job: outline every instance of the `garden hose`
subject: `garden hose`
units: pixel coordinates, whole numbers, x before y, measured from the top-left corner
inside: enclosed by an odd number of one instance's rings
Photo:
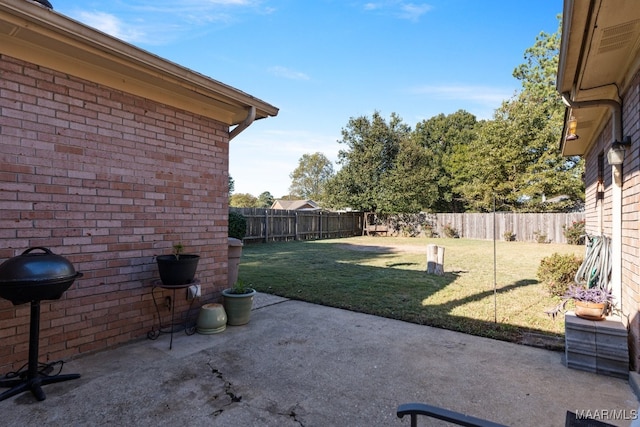
[[[586,235],[586,252],[585,257],[575,276],[575,282],[589,288],[598,287],[605,289],[609,289],[609,279],[612,267],[610,260],[611,257],[610,240],[607,236],[592,236]]]

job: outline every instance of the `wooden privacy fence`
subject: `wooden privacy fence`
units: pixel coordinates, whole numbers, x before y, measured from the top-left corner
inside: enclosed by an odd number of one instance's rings
[[[585,214],[581,212],[571,213],[522,213],[498,212],[494,213],[466,213],[462,214],[444,213],[437,214],[438,223],[443,230],[439,235],[444,236],[444,227],[448,225],[458,231],[460,237],[475,239],[492,240],[494,236],[494,220],[495,222],[495,238],[502,241],[506,232],[512,232],[516,241],[534,241],[560,243],[567,243],[563,226],[569,227],[575,222],[585,220]]]
[[[247,219],[247,232],[243,242],[259,242],[301,240],[309,240],[335,238],[357,236],[362,234],[364,216],[362,212],[340,212],[283,210],[254,208],[231,208],[232,211],[242,214]]]
[[[453,230],[462,238],[489,240],[494,239],[494,222],[495,222],[495,239],[504,240],[505,232],[510,232],[516,241],[541,241],[557,243],[566,243],[563,226],[569,227],[575,222],[585,220],[585,214],[581,212],[571,213],[524,213],[498,212],[494,213],[429,213],[377,216],[375,220],[377,229],[384,229],[386,235],[431,236],[446,237],[446,228]],[[257,208],[229,208],[241,214],[247,219],[247,232],[244,242],[260,242],[298,240],[309,240],[358,236],[366,232],[365,215],[371,224],[371,213],[280,210]]]
[[[390,235],[404,235],[445,237],[455,234],[459,237],[472,239],[491,240],[495,237],[498,240],[505,240],[505,233],[509,232],[513,236],[513,240],[521,241],[540,242],[567,243],[564,233],[564,227],[570,227],[575,222],[584,220],[586,215],[582,212],[566,213],[527,213],[498,212],[494,213],[428,213],[393,215],[383,219],[378,217],[377,221],[387,222],[390,228]]]

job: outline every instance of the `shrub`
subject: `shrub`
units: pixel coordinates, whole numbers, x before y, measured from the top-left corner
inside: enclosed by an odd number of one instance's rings
[[[569,285],[573,284],[577,272],[582,262],[581,258],[571,254],[563,254],[555,253],[550,256],[542,259],[537,271],[538,280],[543,283],[551,295],[561,297],[568,291]]]
[[[424,223],[422,227],[423,232],[425,237],[430,238],[437,237],[437,233],[435,227],[432,223]]]
[[[515,233],[513,233],[513,231],[508,230],[503,233],[503,237],[505,241],[509,242],[511,241],[515,241]]]
[[[444,233],[446,237],[451,238],[460,238],[458,230],[451,226],[453,225],[447,224],[445,225],[444,226]]]
[[[583,245],[585,242],[585,220],[581,220],[579,221],[575,221],[569,226],[563,225],[563,233],[566,239],[568,244],[577,245]]]
[[[540,231],[537,231],[532,234],[534,234],[534,238],[537,243],[550,243],[550,242],[547,237],[547,234]]]
[[[237,212],[230,211],[229,215],[228,236],[242,240],[246,234],[247,222],[245,217],[241,214]]]
[[[403,225],[401,228],[401,233],[403,237],[413,237],[415,236],[413,228],[411,225]]]

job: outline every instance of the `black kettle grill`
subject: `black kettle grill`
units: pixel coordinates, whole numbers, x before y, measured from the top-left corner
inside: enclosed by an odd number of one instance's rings
[[[43,369],[38,369],[40,306],[40,300],[58,300],[77,278],[81,277],[82,273],[76,272],[73,266],[66,258],[52,253],[49,249],[41,247],[34,247],[26,250],[21,254],[7,260],[0,265],[0,298],[7,299],[15,305],[30,303],[31,307],[28,368],[26,372],[20,372],[16,374],[17,378],[5,379],[0,379],[0,387],[11,387],[0,395],[0,401],[30,389],[38,401],[46,400],[46,396],[40,386],[79,378],[79,374],[54,375],[49,377],[50,364]],[[43,252],[32,252],[38,250]]]

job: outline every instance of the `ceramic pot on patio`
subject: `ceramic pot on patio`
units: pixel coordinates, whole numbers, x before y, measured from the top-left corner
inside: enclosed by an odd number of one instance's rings
[[[198,315],[196,329],[199,334],[213,334],[222,332],[226,329],[227,317],[226,312],[222,304],[216,303],[209,303],[202,306]]]
[[[227,325],[238,326],[246,324],[249,322],[253,301],[256,291],[252,289],[245,293],[233,293],[231,289],[226,289],[221,292],[224,298],[223,304],[227,317]]]

